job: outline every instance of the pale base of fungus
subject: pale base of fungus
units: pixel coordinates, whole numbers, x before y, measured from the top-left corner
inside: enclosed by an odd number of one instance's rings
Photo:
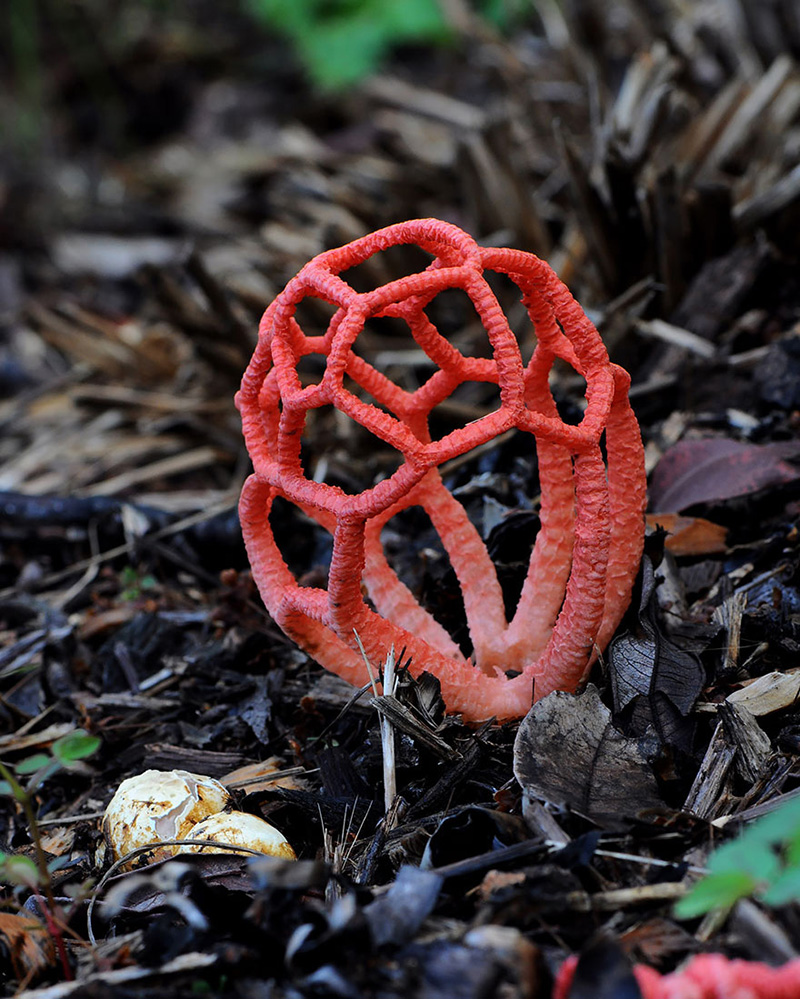
[[[212,778],[180,770],[162,771],[151,769],[122,781],[106,809],[102,824],[107,858],[115,862],[132,851],[145,845],[162,841],[187,838],[191,829],[200,821],[223,810],[231,804],[231,796],[222,784]],[[175,854],[175,847],[155,847],[147,859],[153,861],[165,859]]]
[[[482,248],[456,227],[431,218],[394,225],[314,258],[287,286],[263,316],[258,346],[236,397],[255,473],[244,486],[239,516],[254,578],[274,621],[319,663],[358,686],[369,678],[353,634],[357,632],[371,661],[380,664],[391,646],[411,657],[411,674],[430,671],[439,679],[447,708],[471,721],[520,718],[535,700],[554,690],[574,691],[610,639],[628,604],[643,545],[646,480],[640,431],[628,400],[629,375],[610,361],[596,329],[548,265],[531,254],[509,249]],[[540,525],[518,607],[511,621],[506,621],[500,584],[484,543],[463,508],[444,486],[437,466],[514,428],[535,438],[541,489]],[[379,532],[393,515],[415,504],[425,509],[447,552],[461,587],[474,655],[466,661],[451,637],[420,604],[388,565]],[[299,451],[308,410],[332,404],[405,457],[395,474],[357,495],[306,478]],[[327,590],[300,586],[288,569],[269,525],[270,506],[278,495],[297,506],[333,534],[333,549]],[[404,320],[418,345],[436,363],[437,371],[415,391],[404,391],[352,350],[367,318],[389,315]],[[430,322],[424,306],[447,287],[466,291],[485,326],[493,357],[464,357]],[[435,257],[429,268],[360,295],[339,275],[381,250],[401,243],[415,243]],[[432,441],[428,416],[464,381],[494,382],[500,390],[500,409]],[[523,365],[518,345],[483,272],[501,272],[517,284],[537,337],[530,363]],[[577,427],[560,420],[549,386],[549,373],[557,357],[586,379],[586,411]],[[339,306],[324,337],[306,336],[294,317],[297,305],[308,296]],[[326,371],[320,383],[301,386],[296,363],[310,354],[326,358]],[[362,584],[375,610],[365,603]]]
[[[281,832],[263,819],[248,813],[232,811],[210,816],[192,828],[190,838],[194,840],[212,840],[218,843],[247,848],[269,856],[295,861],[296,855],[293,849]],[[203,846],[195,843],[181,848],[181,852],[226,853],[224,846]]]
[[[280,832],[264,820],[247,813],[224,810],[231,805],[231,796],[224,786],[212,778],[180,770],[170,771],[148,770],[122,782],[106,808],[102,824],[105,848],[99,851],[98,864],[109,858],[113,863],[144,847],[152,848],[133,858],[123,869],[140,863],[164,860],[184,852],[225,852],[223,848],[165,842],[176,840],[208,839],[286,859],[296,859],[293,849]]]

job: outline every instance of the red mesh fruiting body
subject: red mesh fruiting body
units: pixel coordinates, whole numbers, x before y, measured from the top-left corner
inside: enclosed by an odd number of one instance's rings
[[[693,957],[683,969],[663,976],[651,968],[641,965],[634,966],[633,971],[644,999],[800,999],[800,960],[795,960],[777,968],[758,962],[731,960],[719,954],[707,954]],[[571,957],[561,967],[553,991],[553,999],[568,999],[577,959]]]
[[[411,673],[427,670],[439,677],[446,706],[472,720],[520,717],[536,699],[554,690],[574,690],[612,635],[627,605],[642,549],[645,482],[641,436],[627,398],[628,374],[611,362],[595,328],[548,265],[531,254],[509,249],[481,248],[459,228],[432,218],[397,224],[315,257],[291,281],[263,315],[258,345],[236,398],[255,472],[245,484],[240,505],[242,528],[254,577],[270,614],[283,630],[322,665],[357,685],[368,678],[353,635],[356,629],[371,659],[381,663],[391,645],[411,656]],[[438,466],[513,428],[535,437],[541,490],[540,526],[516,613],[507,623],[501,589],[484,543],[461,505],[442,484]],[[381,544],[381,528],[399,511],[418,504],[427,512],[446,549],[462,591],[474,654],[466,661],[450,635],[419,603],[390,567]],[[301,460],[301,441],[308,411],[331,404],[403,455],[395,474],[356,495],[306,477]],[[276,495],[292,502],[334,535],[328,589],[299,586],[282,557],[270,527],[269,512]],[[356,341],[368,318],[388,316],[400,318],[437,369],[415,392],[403,389],[357,354]],[[424,311],[434,297],[452,287],[467,293],[488,334],[492,357],[466,357],[437,330]],[[435,258],[427,269],[359,294],[339,275],[386,247],[415,243]],[[433,441],[428,416],[465,381],[492,382],[499,387],[500,408]],[[485,270],[500,272],[517,284],[535,330],[536,348],[525,366],[516,339],[484,275]],[[585,379],[587,406],[579,425],[561,421],[547,382],[555,358],[561,358]],[[298,303],[312,296],[338,307],[324,336],[306,336],[294,317]],[[320,383],[303,386],[297,372],[298,361],[311,354],[327,358]]]

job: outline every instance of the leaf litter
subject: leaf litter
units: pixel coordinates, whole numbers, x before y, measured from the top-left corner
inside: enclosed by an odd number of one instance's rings
[[[631,961],[669,971],[700,949],[777,963],[798,956],[797,906],[744,898],[715,919],[677,920],[672,907],[705,866],[711,849],[797,792],[800,745],[796,674],[800,635],[796,358],[800,318],[797,27],[785,5],[711,3],[680,8],[585,1],[568,11],[549,3],[507,39],[462,23],[461,49],[398,57],[380,74],[335,99],[307,88],[281,45],[272,71],[238,72],[218,45],[250,37],[235,16],[216,33],[188,29],[165,65],[184,67],[177,88],[191,115],[136,118],[125,165],[85,143],[86,100],[69,64],[55,76],[74,156],[55,146],[52,170],[9,156],[0,273],[4,304],[0,358],[0,759],[21,767],[77,728],[100,737],[101,748],[31,788],[65,940],[67,964],[53,951],[46,907],[26,883],[3,888],[9,946],[18,957],[2,987],[54,998],[109,988],[156,995],[429,995],[551,997],[551,977],[568,954],[582,953],[570,997],[638,995]],[[443,713],[435,682],[405,677],[381,716],[394,718],[396,804],[384,814],[382,745],[377,704],[321,670],[286,640],[260,606],[241,547],[234,505],[248,470],[233,400],[266,304],[310,256],[391,222],[428,215],[450,219],[484,242],[520,247],[546,257],[598,323],[613,359],[628,368],[651,476],[651,521],[671,531],[680,513],[717,526],[701,543],[653,556],[613,646],[581,695],[552,695],[519,725],[468,727]],[[117,784],[154,764],[229,779],[240,809],[269,819],[296,848],[297,864],[197,854],[109,879],[95,864],[101,816]],[[448,486],[491,542],[509,607],[538,524],[537,459],[511,437],[448,469]],[[436,535],[411,517],[391,523],[398,572],[459,635],[458,589]],[[284,508],[274,513],[289,565],[308,586],[324,580],[330,551],[325,532]],[[314,461],[368,484],[384,473],[373,454],[349,452],[321,420]],[[0,848],[15,861],[33,857],[29,822],[16,801],[2,798]],[[395,329],[375,328],[370,352],[413,386],[417,361]],[[556,370],[552,388],[561,413],[580,414],[582,386]],[[405,274],[405,260],[385,260],[371,283]],[[500,286],[495,292],[526,338],[519,304]],[[458,420],[481,416],[479,397],[465,399]],[[151,39],[151,54],[176,43],[166,29]],[[278,772],[241,777],[270,756]]]

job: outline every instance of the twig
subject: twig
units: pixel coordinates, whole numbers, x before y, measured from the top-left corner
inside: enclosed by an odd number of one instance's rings
[[[370,704],[377,709],[382,718],[390,722],[397,728],[440,757],[449,760],[457,759],[461,755],[458,750],[453,747],[417,718],[412,708],[402,703],[396,698],[385,693],[385,695],[371,698]]]
[[[391,720],[384,712],[379,712],[383,761],[384,793],[384,806],[386,818],[390,815],[396,796],[396,761],[394,727]],[[395,653],[393,645],[387,655],[383,670],[383,697],[393,698],[397,683]],[[374,702],[381,702],[382,696],[378,693],[377,682],[359,635],[354,629],[355,638],[369,673],[374,693]]]
[[[390,718],[384,714],[380,714],[380,720],[383,756],[384,782],[384,794],[385,816],[390,814],[397,794],[396,771],[396,748],[394,728]],[[384,696],[393,697],[396,688],[397,680],[395,669],[395,655],[393,645],[387,656],[384,668]]]

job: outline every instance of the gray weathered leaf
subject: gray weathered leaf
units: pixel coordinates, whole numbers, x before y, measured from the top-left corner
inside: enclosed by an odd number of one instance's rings
[[[661,804],[655,778],[635,739],[625,737],[612,726],[610,712],[601,701],[597,689],[591,685],[580,695],[556,692],[545,697],[533,707],[521,724],[515,743],[514,772],[526,795],[568,806],[597,820],[614,820]]]
[[[703,686],[705,672],[699,657],[693,652],[680,648],[665,632],[660,622],[655,592],[656,576],[649,557],[642,562],[643,571],[642,592],[639,610],[639,633],[627,633],[614,640],[609,650],[609,671],[615,710],[617,714],[638,698],[633,724],[635,732],[643,734],[648,725],[653,725],[661,741],[688,749],[693,725],[686,719]]]

